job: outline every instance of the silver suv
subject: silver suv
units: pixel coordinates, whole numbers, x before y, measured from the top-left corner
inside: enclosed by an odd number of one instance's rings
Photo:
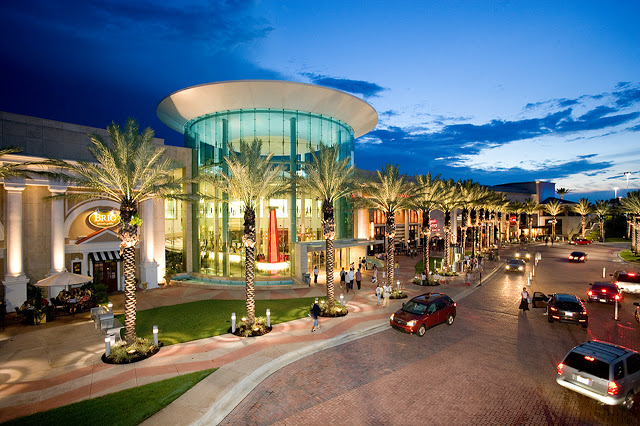
[[[589,341],[573,348],[557,367],[556,382],[564,387],[608,405],[620,405],[629,410],[633,407],[636,395],[640,390],[640,354],[630,349],[600,341]]]
[[[621,292],[634,293],[640,293],[640,274],[634,272],[626,271],[616,271],[613,275],[613,281]]]

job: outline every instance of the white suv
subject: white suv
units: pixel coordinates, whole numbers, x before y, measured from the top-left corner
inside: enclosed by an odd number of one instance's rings
[[[607,405],[621,405],[629,410],[633,407],[636,394],[640,392],[640,353],[627,348],[600,341],[589,341],[573,348],[557,367],[556,382],[564,387],[596,400]]]
[[[632,272],[626,271],[616,271],[613,275],[613,281],[621,292],[634,293],[640,293],[640,274]]]

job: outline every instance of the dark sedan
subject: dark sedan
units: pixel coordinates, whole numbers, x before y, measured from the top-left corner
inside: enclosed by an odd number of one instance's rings
[[[594,282],[596,283],[590,284],[591,288],[588,292],[588,297],[587,302],[593,302],[608,303],[612,304],[616,302],[616,301],[621,302],[622,296],[619,291],[618,287],[614,283],[600,282]]]
[[[572,262],[585,262],[587,259],[587,254],[583,252],[574,251],[569,255],[568,260]]]
[[[548,297],[544,294],[540,292],[534,292],[533,303],[533,307],[547,307],[547,316],[548,322],[553,323],[554,321],[571,322],[579,324],[584,328],[588,328],[588,314],[586,308],[579,297],[574,295],[559,293],[555,293]]]

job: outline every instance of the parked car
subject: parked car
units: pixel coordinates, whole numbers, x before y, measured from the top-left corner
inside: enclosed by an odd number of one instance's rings
[[[621,292],[636,293],[640,293],[640,274],[632,272],[624,271],[616,271],[613,275],[613,281],[617,286]]]
[[[547,307],[547,318],[549,323],[553,323],[554,321],[571,322],[579,324],[584,328],[588,328],[588,314],[586,308],[578,296],[561,293],[555,293],[548,297],[543,293],[535,291],[532,300],[532,307]]]
[[[524,261],[520,259],[514,259],[516,258],[512,259],[509,259],[506,264],[505,269],[506,273],[507,272],[525,273],[526,265]]]
[[[448,295],[441,293],[426,293],[415,297],[409,301],[403,304],[402,308],[390,316],[390,325],[395,329],[410,333],[415,333],[421,337],[425,334],[427,329],[438,324],[446,322],[449,325],[453,324],[456,314],[456,304]]]
[[[608,303],[615,303],[616,301],[621,302],[622,300],[622,296],[619,291],[618,287],[614,284],[605,282],[596,282],[588,285],[592,288],[588,291],[588,295],[587,302],[589,303],[593,302]]]
[[[586,262],[587,258],[587,254],[583,252],[574,251],[569,255],[568,260],[572,262]]]
[[[570,241],[570,244],[581,245],[588,245],[592,243],[592,241],[585,238],[578,237]]]
[[[607,405],[620,405],[629,410],[633,407],[636,396],[640,391],[640,353],[627,348],[600,341],[589,341],[575,347],[568,353],[557,367],[556,382],[562,386]]]
[[[532,257],[530,251],[525,248],[520,248],[514,253],[515,258],[521,259],[525,261],[529,261]]]

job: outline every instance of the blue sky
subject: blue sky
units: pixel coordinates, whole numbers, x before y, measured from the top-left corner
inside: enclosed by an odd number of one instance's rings
[[[486,185],[531,180],[551,180],[572,191],[566,198],[612,198],[615,186],[623,196],[627,183],[623,172],[630,172],[629,188],[640,188],[640,24],[640,1],[597,2],[593,1],[402,1],[163,1],[38,1],[4,2],[0,8],[0,51],[3,59],[0,110],[98,127],[133,116],[171,144],[180,145],[183,137],[160,122],[155,115],[156,104],[169,93],[196,84],[235,79],[282,79],[321,84],[344,90],[367,100],[381,117],[375,130],[356,141],[356,166],[373,171],[388,162],[400,164],[402,172],[441,174],[444,178],[472,179]]]

